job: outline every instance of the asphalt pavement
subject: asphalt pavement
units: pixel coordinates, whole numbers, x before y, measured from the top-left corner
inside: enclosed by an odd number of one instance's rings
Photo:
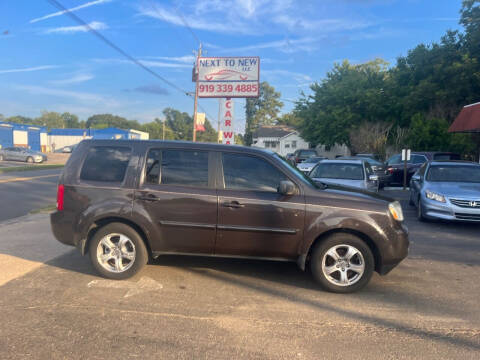
[[[419,223],[415,218],[415,210],[406,206],[404,192],[392,193],[403,200],[406,222],[410,229],[412,243],[409,257],[385,277],[374,275],[370,284],[361,292],[347,295],[330,294],[319,289],[309,274],[299,270],[295,264],[270,262],[177,256],[164,256],[156,260],[135,277],[126,281],[113,281],[102,279],[95,274],[88,258],[54,240],[51,234],[47,214],[30,215],[0,223],[0,352],[2,359],[109,359],[113,358],[144,359],[388,359],[478,359],[480,352],[480,284],[478,277],[480,266],[479,224]]]
[[[56,187],[59,175],[62,169],[51,169],[49,170],[41,170],[14,172],[0,175],[0,221],[16,218],[27,214],[33,210],[41,209],[56,203]]]

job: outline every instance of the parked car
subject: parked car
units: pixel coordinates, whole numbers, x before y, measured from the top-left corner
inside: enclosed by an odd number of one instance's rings
[[[412,152],[410,161],[407,162],[407,184],[409,184],[412,176],[425,162],[436,160],[460,160],[460,155],[454,153],[444,152]],[[389,181],[389,185],[399,185],[403,184],[404,172],[404,163],[401,154],[397,154],[387,159],[387,170],[390,175]]]
[[[367,161],[355,159],[345,160],[336,159],[334,160],[324,160],[316,165],[309,175],[315,182],[323,184],[336,184],[365,190],[374,192],[378,192],[379,185],[378,180],[378,176],[374,174],[373,170]]]
[[[432,161],[424,164],[412,177],[410,184],[410,204],[417,207],[417,216],[419,220],[434,219],[472,221],[480,221],[480,164],[471,162],[455,161]]]
[[[294,159],[296,164],[300,163],[307,159],[308,158],[317,156],[317,154],[315,150],[313,149],[299,149],[294,152]]]
[[[77,145],[75,144],[73,145],[71,145],[63,147],[62,152],[63,153],[72,153],[75,148]]]
[[[338,159],[347,159],[345,160],[351,159],[364,160],[368,162],[373,170],[374,174],[378,176],[379,186],[380,190],[381,189],[388,184],[389,184],[390,180],[390,173],[386,169],[386,164],[380,161],[370,157],[363,157],[359,155],[354,156],[346,157],[341,157]]]
[[[293,165],[295,165],[295,157],[294,153],[288,153],[285,157],[285,159]]]
[[[8,147],[4,149],[0,149],[0,161],[6,160],[17,161],[22,161],[30,163],[39,163],[47,161],[47,155],[27,148],[19,147]]]
[[[363,158],[372,159],[379,161],[381,161],[380,156],[378,154],[368,153],[359,153],[354,156]]]
[[[150,256],[155,258],[164,254],[178,254],[262,258],[296,262],[303,270],[308,265],[315,279],[327,290],[342,293],[358,290],[368,283],[374,270],[385,275],[407,256],[409,242],[400,204],[388,198],[344,189],[337,189],[319,186],[276,154],[267,150],[236,146],[172,141],[84,140],[78,146],[65,166],[59,179],[56,211],[50,215],[53,234],[60,242],[77,247],[83,255],[88,253],[95,269],[103,276],[114,279],[128,278],[138,272],[145,264]]]
[[[321,161],[325,160],[326,158],[322,156],[314,156],[316,157],[312,157],[308,158],[302,162],[297,165],[297,168],[304,173],[307,174],[312,170],[315,165]]]

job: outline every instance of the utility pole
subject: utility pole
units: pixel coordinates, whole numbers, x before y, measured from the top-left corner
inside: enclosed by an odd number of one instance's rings
[[[165,124],[166,118],[165,118],[162,123],[162,140],[165,140]]]
[[[201,57],[202,53],[202,45],[200,42],[199,49],[197,55],[195,67],[195,73],[196,71],[195,78],[196,86],[195,90],[194,107],[193,128],[193,142],[197,141],[196,140],[196,130],[197,114],[198,94],[198,75],[199,77],[198,71],[199,71],[198,67],[199,61],[197,60]]]

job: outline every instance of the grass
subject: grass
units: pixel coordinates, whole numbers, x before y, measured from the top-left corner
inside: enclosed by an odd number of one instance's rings
[[[14,172],[28,171],[37,170],[43,170],[61,168],[65,166],[61,164],[42,164],[40,165],[29,165],[14,167],[0,168],[0,174]]]
[[[42,208],[33,210],[28,213],[32,214],[47,213],[50,213],[56,210],[56,204],[51,204]]]

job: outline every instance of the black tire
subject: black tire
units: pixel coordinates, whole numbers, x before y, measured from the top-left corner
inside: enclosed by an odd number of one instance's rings
[[[339,233],[330,236],[316,245],[312,252],[310,262],[310,266],[314,279],[320,284],[322,288],[328,291],[338,293],[349,293],[357,291],[366,286],[372,277],[375,266],[375,262],[372,252],[366,243],[361,239],[353,235],[346,233]],[[322,269],[322,262],[325,255],[330,249],[339,245],[352,246],[358,250],[363,258],[364,270],[360,278],[350,285],[343,286],[334,284],[332,281],[327,278]],[[349,270],[347,268],[347,275]]]
[[[411,206],[415,206],[415,204],[412,197],[412,193],[410,190],[409,205]]]
[[[26,162],[29,163],[34,163],[34,159],[33,158],[29,156],[28,158],[27,156]]]
[[[110,223],[99,229],[92,238],[89,243],[89,253],[90,259],[96,271],[102,276],[110,279],[119,280],[130,278],[142,269],[148,260],[148,252],[141,236],[131,227],[122,223]],[[125,236],[134,244],[135,257],[133,261],[133,264],[127,263],[128,269],[121,272],[114,272],[107,269],[100,263],[97,257],[97,248],[101,240],[109,234],[120,234]]]
[[[417,213],[417,219],[422,222],[427,222],[427,218],[424,216],[421,202],[421,198],[419,196],[418,200]]]

